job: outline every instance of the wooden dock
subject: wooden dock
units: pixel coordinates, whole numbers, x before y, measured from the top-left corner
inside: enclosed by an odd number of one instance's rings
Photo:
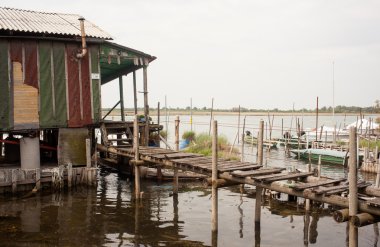
[[[248,184],[261,187],[265,189],[299,197],[343,207],[349,207],[348,195],[349,184],[346,179],[332,179],[323,177],[319,178],[316,171],[299,172],[301,171],[289,172],[282,168],[267,168],[257,164],[248,162],[232,161],[222,159],[218,159],[218,178],[223,179],[234,184]],[[144,161],[144,165],[152,167],[160,166],[166,168],[172,169],[176,168],[185,171],[189,171],[207,176],[211,176],[212,172],[212,158],[197,154],[175,151],[167,149],[154,147],[139,147],[139,156],[140,160]],[[357,186],[362,195],[359,201],[359,210],[376,215],[380,215],[380,190],[376,189],[369,183],[358,181]],[[126,157],[134,158],[135,153],[133,148],[106,147],[98,144],[98,151],[107,152]]]

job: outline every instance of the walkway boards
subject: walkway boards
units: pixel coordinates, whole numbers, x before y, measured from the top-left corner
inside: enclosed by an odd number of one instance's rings
[[[248,162],[244,162],[222,159],[218,159],[218,167],[219,177],[236,183],[249,184],[262,187],[271,190],[324,202],[344,207],[348,202],[348,198],[340,195],[348,193],[348,183],[346,179],[332,179],[324,178],[320,180],[313,176],[315,172],[285,172],[285,168],[263,167],[257,164]],[[140,147],[140,159],[148,162],[150,166],[160,165],[169,168],[177,168],[205,175],[210,176],[212,172],[212,158],[199,154],[179,152],[161,148],[149,147]],[[380,215],[380,197],[373,197],[366,195],[370,200],[359,202],[359,208],[364,208],[369,212]],[[132,148],[105,147],[100,145],[99,150],[113,153],[134,158],[134,152]],[[368,183],[358,182],[358,188],[364,191],[366,187],[371,185]],[[367,206],[362,207],[363,202]]]

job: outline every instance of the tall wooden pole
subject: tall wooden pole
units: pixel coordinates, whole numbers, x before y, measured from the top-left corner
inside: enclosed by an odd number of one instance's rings
[[[193,114],[192,109],[193,111],[192,104],[192,98],[190,98],[190,123],[191,131],[193,131],[193,115],[192,112]]]
[[[316,137],[315,141],[318,141],[318,109],[319,111],[318,107],[319,99],[317,96],[316,114]]]
[[[119,83],[120,99],[120,107],[121,121],[125,122],[125,118],[124,103],[124,95],[123,84],[123,80],[122,76],[119,76]]]
[[[354,126],[350,128],[349,137],[349,214],[350,218],[354,216],[358,213],[358,199],[357,176],[357,130]],[[358,247],[358,229],[353,225],[355,224],[350,220],[349,239],[349,247]]]
[[[135,196],[136,198],[140,198],[141,193],[140,192],[140,175],[139,158],[140,160],[139,151],[139,130],[138,115],[135,115],[134,124],[134,141],[133,141],[135,156],[134,154],[134,158],[135,178]]]
[[[245,129],[246,117],[244,117],[243,122],[242,137],[242,143],[241,158],[241,162],[244,162],[244,147],[245,149],[244,135]]]
[[[240,141],[239,143],[240,137],[240,122],[241,112],[241,108],[239,104],[238,111],[238,134],[237,132],[238,139],[237,140],[239,145]]]
[[[218,129],[217,122],[218,121],[214,120],[212,125],[213,125],[212,146],[212,220],[211,218],[212,226],[212,232],[217,232],[218,230],[218,191],[217,187],[218,171],[218,164],[217,166],[218,158]]]
[[[263,165],[263,144],[264,126],[264,121],[262,120],[260,120],[259,127],[258,144],[257,146],[258,150],[257,164],[259,165]]]
[[[144,143],[146,147],[147,146],[149,145],[149,110],[148,99],[148,95],[147,76],[147,66],[146,64],[143,68],[143,72],[144,90],[144,107],[145,125],[145,139]]]
[[[160,146],[160,102],[158,102],[157,109],[157,116],[158,132],[158,136],[157,140],[158,142],[157,144],[159,148]]]
[[[138,114],[137,107],[137,93],[136,78],[136,71],[133,71],[133,84],[134,100],[134,114],[136,115]]]
[[[178,151],[179,151],[179,127],[180,121],[179,116],[176,116],[175,123],[175,150]],[[173,172],[174,172],[173,177],[173,193],[176,194],[178,193],[179,182],[178,179],[178,169],[175,165]]]
[[[210,119],[209,132],[209,136],[211,134],[211,130],[213,117],[213,112],[214,98],[212,98],[212,102],[210,115]]]

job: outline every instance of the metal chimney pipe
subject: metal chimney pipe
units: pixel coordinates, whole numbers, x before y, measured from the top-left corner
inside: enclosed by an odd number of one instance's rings
[[[79,53],[75,56],[80,59],[84,57],[87,53],[86,36],[84,26],[84,20],[86,20],[82,17],[81,16],[78,20],[80,21],[81,36],[82,42],[82,49],[81,53]]]

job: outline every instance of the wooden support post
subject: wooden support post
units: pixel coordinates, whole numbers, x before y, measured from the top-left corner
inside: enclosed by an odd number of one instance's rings
[[[321,178],[321,155],[319,155],[318,160],[318,178]]]
[[[40,168],[36,168],[35,171],[35,176],[36,184],[35,186],[37,191],[39,191],[41,188],[41,170]]]
[[[351,217],[355,216],[358,212],[358,199],[357,176],[357,132],[355,126],[350,128],[349,150],[350,154],[349,159],[349,216]],[[349,238],[349,247],[358,247],[358,230],[352,221],[350,221]]]
[[[139,149],[139,132],[138,115],[135,115],[134,124],[134,139],[133,143],[135,155],[134,157],[135,179],[135,195],[136,199],[139,199],[141,195],[140,190],[140,167],[138,164],[139,158],[140,160]]]
[[[69,162],[67,171],[68,175],[68,188],[71,188],[72,186],[73,172],[72,168],[72,164],[70,163]]]
[[[86,141],[86,166],[87,168],[91,168],[91,140],[87,138]]]
[[[146,64],[143,68],[143,72],[144,90],[144,107],[145,125],[145,139],[144,143],[146,147],[147,146],[149,145],[149,112],[148,95],[147,76],[147,66]]]
[[[176,116],[175,123],[175,150],[178,151],[179,151],[179,127],[180,121],[179,116]],[[178,180],[178,169],[175,165],[173,168],[174,175],[173,173],[173,193],[176,194],[178,193],[178,189],[179,185]]]
[[[217,122],[215,119],[213,122],[212,149],[212,220],[211,218],[212,226],[212,232],[217,232],[218,230],[218,189],[217,187],[218,171],[218,128]]]
[[[281,120],[281,137],[284,137],[283,126],[283,117]]]
[[[257,146],[258,152],[257,162],[259,165],[263,165],[263,143],[264,125],[264,121],[262,120],[260,120],[259,127],[258,144]]]
[[[122,76],[119,76],[119,84],[120,100],[120,107],[121,121],[125,122],[125,118],[124,103],[124,95],[123,84],[123,80]]]
[[[133,84],[134,100],[134,114],[136,115],[138,114],[137,109],[137,93],[136,78],[136,71],[133,71]]]
[[[255,211],[255,224],[260,224],[261,220],[261,212],[262,194],[263,188],[259,186],[256,186],[256,194]]]

